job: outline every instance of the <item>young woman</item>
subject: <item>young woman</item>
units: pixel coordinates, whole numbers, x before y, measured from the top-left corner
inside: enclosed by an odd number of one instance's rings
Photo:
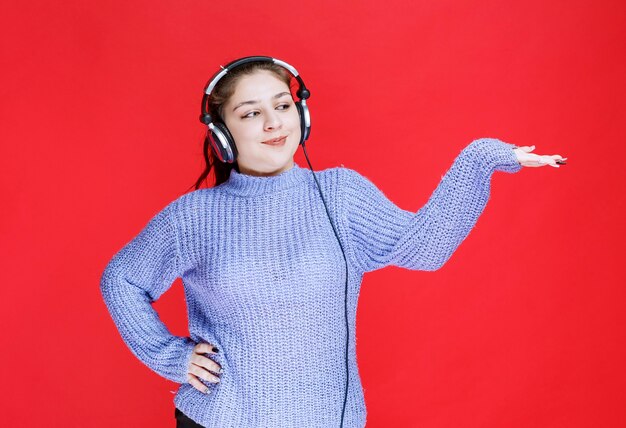
[[[531,153],[535,147],[519,147],[489,138],[477,139],[462,150],[424,207],[415,213],[397,208],[375,185],[355,171],[340,166],[317,172],[297,166],[293,158],[299,145],[304,146],[310,125],[306,103],[308,92],[296,70],[284,62],[266,57],[248,57],[229,64],[207,84],[201,119],[209,127],[204,149],[207,167],[195,186],[195,190],[174,200],[152,218],[143,230],[111,259],[102,276],[101,287],[106,304],[125,342],[136,356],[159,375],[181,384],[175,399],[177,427],[364,427],[367,414],[356,361],[355,326],[357,301],[363,273],[393,265],[416,270],[436,270],[446,262],[474,226],[489,197],[491,176],[495,171],[516,172],[522,168],[564,164],[562,156],[541,156]],[[151,306],[179,276],[183,280],[188,310],[190,337],[172,336]],[[217,184],[211,188],[198,188],[213,168]],[[295,78],[299,85],[297,101],[292,95],[290,83]]]

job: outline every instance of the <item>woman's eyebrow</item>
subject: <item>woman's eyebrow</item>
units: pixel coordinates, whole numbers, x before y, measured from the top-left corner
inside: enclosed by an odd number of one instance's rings
[[[244,105],[253,104],[259,103],[261,101],[257,100],[248,100],[250,101],[245,101],[238,104],[233,108],[233,112],[238,108]],[[290,93],[288,92],[282,92],[273,96],[272,99],[276,99],[281,98],[281,97],[286,95],[290,95]]]

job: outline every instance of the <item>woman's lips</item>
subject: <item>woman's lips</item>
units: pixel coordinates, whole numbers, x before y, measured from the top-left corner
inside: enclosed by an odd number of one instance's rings
[[[265,141],[262,143],[265,144],[275,146],[280,146],[284,144],[286,140],[286,138],[288,137],[284,136],[282,137],[281,137]]]

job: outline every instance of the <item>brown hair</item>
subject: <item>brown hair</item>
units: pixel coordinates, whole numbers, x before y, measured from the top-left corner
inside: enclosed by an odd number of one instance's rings
[[[292,75],[282,67],[271,62],[251,62],[238,67],[228,73],[220,80],[211,93],[209,101],[209,112],[214,121],[219,121],[224,122],[223,117],[223,112],[224,106],[229,99],[234,93],[237,84],[242,77],[253,74],[260,70],[266,70],[273,73],[290,87]],[[195,183],[188,190],[192,188],[197,191],[209,175],[212,169],[214,170],[214,186],[216,186],[228,180],[228,179],[233,168],[239,173],[239,168],[236,160],[232,163],[227,163],[221,162],[210,147],[208,135],[204,137],[203,150],[203,155],[205,163],[205,169]]]

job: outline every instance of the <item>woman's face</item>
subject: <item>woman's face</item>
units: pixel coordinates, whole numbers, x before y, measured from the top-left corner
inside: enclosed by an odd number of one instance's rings
[[[223,112],[224,121],[235,141],[238,153],[237,162],[241,173],[260,176],[276,175],[293,167],[293,158],[301,137],[299,116],[288,86],[269,70],[259,70],[252,74],[241,77],[235,87],[234,93],[225,104]]]

